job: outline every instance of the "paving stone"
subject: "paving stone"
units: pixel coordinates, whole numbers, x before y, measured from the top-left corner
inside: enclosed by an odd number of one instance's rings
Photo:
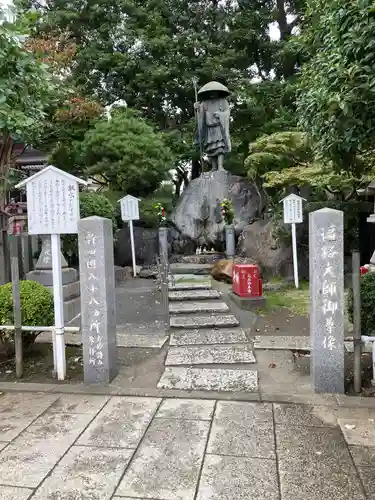
[[[218,290],[210,289],[192,289],[194,290],[188,289],[190,290],[174,291],[169,291],[169,301],[179,301],[186,300],[184,301],[195,300],[218,299],[222,296]]]
[[[208,290],[212,288],[211,282],[209,281],[204,280],[204,281],[200,283],[195,281],[191,283],[182,283],[184,282],[179,283],[176,279],[176,281],[175,285],[170,285],[169,288],[170,291],[179,291],[200,290]]]
[[[186,273],[182,273],[184,274],[177,274],[173,275],[173,280],[169,280],[174,284],[178,284],[182,283],[187,284],[204,283],[204,284],[208,283],[211,284],[211,282],[210,277],[206,275],[196,274]]]
[[[354,462],[357,467],[375,467],[375,447],[369,446],[357,446],[349,446],[350,451]]]
[[[164,345],[168,338],[168,337],[162,334],[147,334],[125,333],[118,331],[117,334],[117,347],[152,348],[160,348]],[[66,345],[82,345],[82,338],[80,333],[74,334],[67,332],[64,336]],[[44,332],[39,335],[37,339],[39,343],[52,343],[52,340],[50,332]],[[122,331],[126,328],[123,324],[121,329]]]
[[[4,449],[7,445],[9,443],[4,442],[0,442],[0,451]]]
[[[213,329],[200,329],[172,332],[169,344],[172,346],[177,346],[201,344],[227,344],[247,342],[248,340],[244,331],[239,328],[237,329],[225,329],[221,330]]]
[[[272,460],[268,460],[251,458],[227,457],[214,455],[206,455],[205,459],[198,491],[197,500],[279,500],[279,496],[277,480],[276,462]]]
[[[196,346],[170,347],[165,364],[166,366],[211,364],[226,364],[249,363],[255,363],[254,355],[251,346],[248,344],[242,344],[240,345],[234,345],[226,346],[222,345]]]
[[[218,402],[209,439],[207,453],[217,455],[231,455],[245,457],[275,459],[275,443],[274,438],[272,405],[257,403]]]
[[[254,343],[254,348],[259,349],[272,349],[291,350],[293,349],[310,350],[310,338],[306,336],[255,336]]]
[[[144,497],[148,498],[168,500],[193,500],[202,462],[209,429],[209,422],[189,420],[155,419],[148,430],[116,493],[116,495],[140,498]]]
[[[154,417],[157,418],[185,419],[200,420],[211,420],[214,411],[215,401],[205,400],[183,399],[165,399]]]
[[[301,500],[322,500],[365,500],[361,485],[345,442],[339,428],[319,427],[296,427],[292,423],[288,425],[276,425],[276,436],[282,500],[286,499]]]
[[[33,492],[33,490],[31,489],[12,487],[4,486],[0,486],[0,496],[1,500],[28,500]]]
[[[234,315],[227,315],[205,316],[180,316],[170,317],[170,328],[190,328],[194,329],[202,327],[204,328],[217,327],[226,327],[224,326],[233,327],[238,326],[239,322]]]
[[[52,404],[47,413],[67,413],[96,415],[103,407],[109,399],[109,397],[103,396],[69,394],[60,396],[59,399]]]
[[[339,428],[319,427],[298,427],[291,423],[288,425],[276,425],[276,438],[279,460],[285,459],[296,461],[296,467],[304,467],[304,459],[318,460],[322,462],[326,459],[333,459],[338,461],[341,465],[345,464],[352,465],[352,460],[344,439]]]
[[[299,426],[321,426],[325,427],[329,426],[333,427],[337,425],[337,420],[332,408],[326,406],[312,405],[282,404],[274,404],[274,408],[275,422],[278,424],[283,424]]]
[[[169,337],[164,335],[134,334],[123,334],[117,333],[117,347],[142,348],[162,348]]]
[[[158,384],[157,388],[189,390],[209,390],[214,391],[237,392],[243,391],[252,392],[256,392],[258,387],[258,379],[256,371],[244,370],[216,369],[177,367],[167,367],[164,372]]]
[[[32,488],[36,487],[55,465],[77,438],[92,419],[92,415],[82,414],[51,414],[39,417],[37,421],[5,448],[0,455],[0,474],[1,482],[10,486],[28,487]]]
[[[373,468],[367,467],[369,468],[359,468],[358,471],[359,473],[364,486],[365,492],[367,496],[367,500],[375,500],[375,470],[374,466]]]
[[[109,500],[113,493],[128,464],[133,453],[133,450],[117,449],[105,449],[74,446],[69,451],[63,458],[51,475],[46,480],[38,490],[33,499],[36,500],[48,500],[52,499],[57,500],[80,499]]]
[[[255,336],[254,345],[254,349],[263,349],[286,350],[291,350],[295,349],[300,350],[310,350],[311,347],[310,342],[310,337],[306,336]],[[346,352],[353,352],[354,350],[353,342],[351,341],[344,342]],[[372,352],[372,343],[362,344],[362,352]]]
[[[77,444],[96,447],[105,447],[136,448],[159,405],[161,400],[156,398],[113,397],[106,406],[94,420],[79,439]]]
[[[184,302],[173,302],[169,304],[169,310],[171,314],[177,314],[210,313],[224,313],[229,311],[229,306],[224,302],[220,301],[203,301],[201,302],[188,301]]]
[[[366,500],[361,484],[354,468],[347,466],[342,469],[332,462],[326,462],[322,463],[318,461],[311,462],[305,461],[302,469],[294,470],[295,463],[279,461],[279,474],[282,500],[323,500]]]
[[[338,421],[342,432],[348,445],[367,446],[375,446],[375,419],[366,420],[352,419],[339,418]]]
[[[170,263],[170,270],[173,275],[185,274],[187,273],[195,275],[204,275],[209,274],[213,266],[212,264],[188,263]]]
[[[17,436],[40,415],[53,403],[58,399],[58,395],[36,393],[6,393],[0,400],[0,441],[10,441]]]

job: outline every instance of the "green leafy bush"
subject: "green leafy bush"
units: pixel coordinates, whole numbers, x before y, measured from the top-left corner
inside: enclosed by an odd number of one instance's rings
[[[375,329],[375,273],[368,273],[361,277],[361,326],[362,332],[366,335],[370,335],[374,333]],[[348,309],[348,314],[350,322],[353,323],[353,290],[350,288],[348,295],[347,303]]]
[[[235,213],[233,204],[231,200],[226,198],[223,200],[221,204],[221,213],[224,219],[226,225],[232,225],[235,217]]]
[[[150,196],[142,200],[140,204],[140,218],[139,225],[144,226],[142,227],[156,228],[160,226],[160,217],[158,214],[159,210],[154,207],[158,204],[162,205],[165,210],[165,215],[167,220],[167,224],[173,210],[173,187],[170,185],[163,185]]]
[[[117,229],[117,213],[116,209],[105,195],[94,192],[84,192],[80,194],[80,217],[84,218],[92,216],[99,216],[112,220],[113,230],[114,236]],[[77,265],[78,261],[78,240],[76,235],[67,235],[62,238],[62,249],[65,257],[67,258],[69,265]]]
[[[53,325],[54,319],[54,309],[52,292],[38,282],[28,281],[20,281],[20,294],[21,302],[22,326],[49,326]],[[0,287],[0,325],[13,325],[12,283],[8,283]],[[0,330],[0,343],[4,346],[13,342],[14,332],[8,331]],[[34,342],[38,332],[23,332],[22,336],[25,346]]]

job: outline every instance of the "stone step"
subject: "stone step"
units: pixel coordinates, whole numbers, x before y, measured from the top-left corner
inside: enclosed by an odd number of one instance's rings
[[[232,345],[228,346],[220,345],[192,346],[174,347],[170,347],[168,353],[165,363],[166,366],[187,365],[199,365],[222,364],[251,363],[255,363],[256,361],[251,346],[248,344],[241,344],[237,345]]]
[[[208,289],[189,289],[191,290],[169,291],[169,301],[191,301],[196,300],[200,301],[201,300],[218,299],[222,296],[218,290]]]
[[[185,302],[172,302],[169,306],[169,310],[171,314],[183,314],[206,313],[224,313],[229,311],[229,307],[225,302],[219,301],[211,301],[198,302],[189,301]]]
[[[199,316],[181,316],[183,315],[172,316],[170,319],[170,328],[193,329],[201,328],[230,327],[234,327],[239,325],[239,321],[235,317],[234,315],[229,314],[227,315],[219,315],[211,316],[213,315]]]
[[[169,288],[170,291],[184,291],[205,290],[211,290],[212,288],[212,284],[208,281],[204,281],[206,282],[200,282],[188,283],[184,282],[180,283],[176,282],[174,285],[170,285]]]
[[[236,370],[219,368],[215,369],[182,367],[166,367],[157,387],[164,389],[197,390],[235,392],[256,392],[258,388],[258,378],[257,371],[253,370]]]
[[[216,344],[227,344],[247,342],[247,338],[245,332],[239,328],[237,329],[225,329],[221,330],[217,329],[196,329],[176,331],[171,334],[170,343],[171,346],[197,345]]]
[[[212,264],[187,263],[170,263],[170,269],[171,273],[176,275],[181,274],[204,275],[209,275],[212,268]]]
[[[187,263],[192,264],[190,263],[197,264],[195,263],[202,264],[214,264],[218,260],[225,259],[225,254],[218,252],[210,252],[206,253],[203,253],[199,255],[193,254],[190,255],[174,254],[171,256],[170,261],[174,263]]]

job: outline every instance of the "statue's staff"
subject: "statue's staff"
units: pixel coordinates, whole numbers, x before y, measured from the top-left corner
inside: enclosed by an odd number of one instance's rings
[[[201,168],[203,172],[203,149],[201,133],[201,126],[200,128],[198,109],[194,105],[194,110],[196,122],[197,124],[198,134],[198,138],[200,150],[200,158]],[[196,77],[195,77],[194,76],[192,80],[193,82],[195,94],[195,102],[198,103],[197,79]]]

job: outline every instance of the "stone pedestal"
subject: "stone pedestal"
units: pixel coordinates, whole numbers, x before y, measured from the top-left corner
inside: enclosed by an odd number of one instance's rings
[[[165,254],[168,258],[168,228],[166,227],[160,227],[159,230],[159,255]]]
[[[225,227],[225,232],[226,252],[226,256],[229,260],[229,258],[233,258],[235,255],[235,229],[233,225],[228,225],[226,226]]]
[[[69,267],[63,255],[61,255],[62,271],[62,277],[64,304],[64,321],[65,325],[79,324],[79,317],[77,317],[80,313],[80,284],[77,270]],[[43,240],[41,253],[37,262],[34,270],[26,274],[26,279],[36,281],[53,291],[52,257],[51,248],[51,240],[50,236],[44,236]]]
[[[260,297],[241,297],[233,292],[229,290],[228,295],[229,299],[238,307],[243,310],[252,311],[256,311],[266,306],[266,298],[262,296]]]

